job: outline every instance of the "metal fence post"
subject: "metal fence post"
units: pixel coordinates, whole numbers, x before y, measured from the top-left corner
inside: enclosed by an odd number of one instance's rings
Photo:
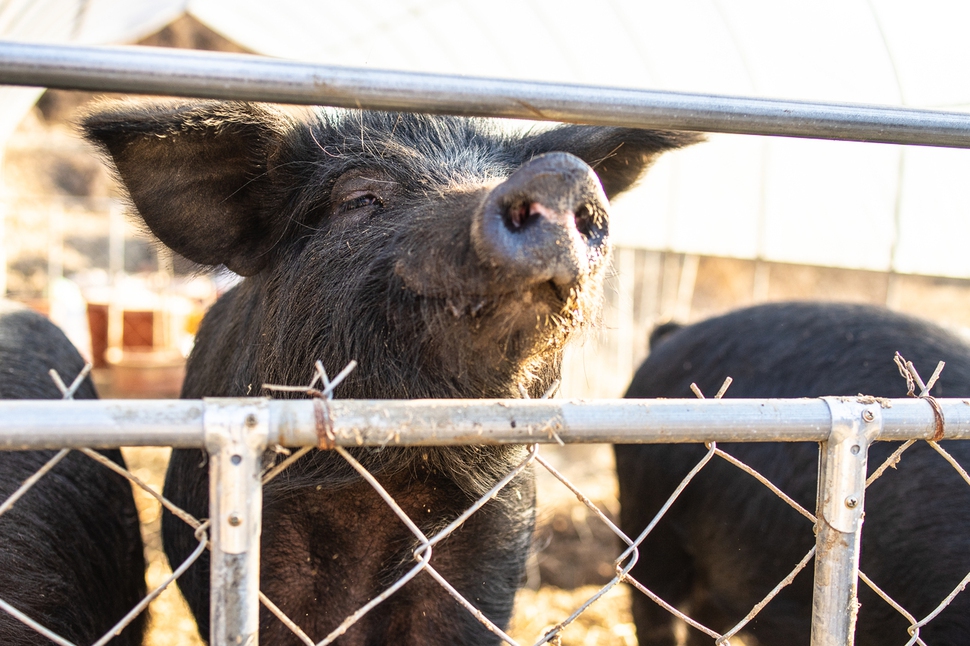
[[[239,400],[221,399],[206,399],[204,416],[205,444],[210,457],[210,508],[211,530],[210,607],[210,645],[215,646],[258,646],[259,591],[259,557],[262,493],[260,474],[262,455],[266,447],[269,428],[268,399]]]
[[[829,440],[821,444],[817,504],[817,541],[816,546],[813,615],[811,638],[811,646],[853,646],[858,609],[857,592],[860,548],[868,449],[870,441],[877,436],[882,426],[881,407],[877,404],[865,404],[833,397],[825,399],[833,418]]]

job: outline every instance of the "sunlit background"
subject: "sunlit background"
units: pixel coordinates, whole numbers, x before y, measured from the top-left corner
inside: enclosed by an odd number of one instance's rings
[[[242,51],[342,65],[708,93],[963,110],[970,106],[970,41],[965,36],[970,4],[944,1],[919,3],[857,0],[807,3],[766,0],[603,1],[499,0],[488,3],[430,0],[299,1],[215,0],[8,0],[0,3],[0,38],[37,42],[105,44],[136,43]],[[661,159],[640,189],[618,201],[613,231],[619,244],[603,334],[588,340],[567,368],[566,395],[617,396],[647,349],[645,336],[656,320],[694,320],[741,304],[801,297],[860,300],[930,315],[948,325],[970,327],[970,309],[957,302],[970,272],[970,255],[963,251],[970,224],[966,214],[970,154],[956,150],[712,134],[708,143]],[[188,281],[173,259],[147,245],[126,220],[114,187],[67,125],[82,96],[52,92],[36,108],[41,89],[0,88],[0,147],[4,152],[2,209],[4,226],[0,289],[52,312],[98,365],[174,365],[189,347],[199,308],[211,301],[217,287],[205,280]],[[76,323],[86,316],[92,320],[93,338]]]
[[[675,0],[493,0],[489,2],[441,0],[0,0],[0,38],[30,42],[157,45],[247,52],[349,66],[786,99],[863,103],[961,111],[970,109],[970,3],[953,1],[851,0]],[[923,316],[960,330],[970,329],[969,199],[970,151],[728,135],[711,135],[707,143],[662,158],[638,190],[618,201],[612,228],[617,245],[602,327],[567,357],[563,395],[618,397],[647,349],[647,333],[660,320],[692,321],[745,304],[801,298],[870,302]],[[118,189],[91,150],[71,129],[70,120],[92,94],[0,87],[0,239],[0,291],[52,316],[94,362],[102,396],[176,396],[191,338],[205,308],[234,278],[226,274],[203,275],[157,247],[127,218]],[[602,643],[633,643],[629,625],[614,621]]]

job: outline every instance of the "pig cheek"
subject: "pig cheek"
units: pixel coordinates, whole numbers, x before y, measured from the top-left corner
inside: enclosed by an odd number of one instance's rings
[[[432,244],[425,239],[420,244],[410,240],[399,246],[405,249],[396,260],[393,267],[394,274],[403,282],[405,288],[420,296],[441,299],[448,299],[472,310],[490,293],[507,291],[508,284],[495,280],[494,272],[477,261],[470,252],[467,241],[450,239],[439,245]]]

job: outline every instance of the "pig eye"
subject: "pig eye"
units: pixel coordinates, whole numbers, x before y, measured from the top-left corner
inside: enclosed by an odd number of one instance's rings
[[[356,192],[340,203],[337,212],[338,214],[345,213],[357,209],[373,206],[383,206],[383,201],[377,196],[372,193],[362,192]]]

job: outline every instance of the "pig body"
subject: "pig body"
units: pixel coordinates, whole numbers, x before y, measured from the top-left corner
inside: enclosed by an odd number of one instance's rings
[[[686,134],[572,126],[513,136],[482,120],[414,115],[316,110],[297,115],[253,104],[179,103],[144,108],[120,107],[93,115],[85,123],[87,134],[111,155],[139,213],[160,240],[192,261],[224,265],[248,278],[218,301],[204,319],[188,366],[183,397],[260,395],[262,384],[309,384],[315,359],[336,371],[354,359],[360,365],[337,390],[340,397],[371,399],[517,397],[520,385],[537,397],[557,378],[564,342],[596,317],[608,253],[608,198],[630,187],[657,153],[695,140]],[[395,582],[414,565],[415,538],[371,488],[335,453],[313,452],[268,484],[264,492],[261,590],[316,641],[322,639],[344,619]],[[521,578],[533,526],[534,486],[527,471],[435,548],[431,564],[492,621],[505,626]],[[523,447],[365,449],[354,452],[428,536],[459,515],[525,456]],[[499,641],[423,572],[339,637],[337,644],[490,644]],[[166,480],[166,495],[198,518],[207,516],[207,471],[201,451],[175,450]],[[209,628],[207,555],[179,581],[204,636]],[[163,536],[172,565],[180,563],[196,543],[189,528],[166,516]],[[264,612],[260,635],[269,644],[300,643],[279,621]]]
[[[72,451],[0,517],[0,598],[53,632],[77,644],[91,644],[104,635],[145,596],[144,560],[137,513],[128,481],[84,455]],[[61,394],[47,372],[53,367],[68,382],[81,371],[85,363],[66,337],[46,317],[0,300],[0,399],[61,399]],[[58,452],[54,451],[0,451],[0,504]],[[22,622],[0,609],[0,644],[26,646],[48,641]],[[142,615],[109,644],[120,646],[140,644],[145,621]],[[77,389],[75,399],[95,399],[97,395],[89,377]],[[101,451],[120,466],[124,464],[119,450]]]
[[[679,329],[661,328],[654,334],[652,351],[633,379],[626,397],[691,397],[690,383],[695,381],[706,395],[715,393],[727,375],[735,379],[725,396],[739,398],[784,398],[863,394],[884,397],[906,397],[907,387],[892,359],[897,350],[927,378],[941,359],[948,363],[932,393],[938,397],[970,397],[970,348],[958,337],[932,324],[874,307],[842,304],[791,303],[752,307]],[[717,457],[703,469],[644,542],[633,576],[689,615],[721,632],[732,627],[782,579],[815,544],[811,524],[756,480]],[[897,469],[888,471],[867,490],[860,569],[918,619],[928,615],[970,571],[970,486],[934,451],[922,441],[904,452]],[[637,536],[706,450],[696,445],[625,445],[616,447],[623,530]],[[804,443],[752,443],[718,445],[767,477],[806,509],[815,510],[818,446]],[[757,616],[750,629],[760,644],[809,644],[812,605],[812,567],[808,568]],[[861,646],[906,642],[908,622],[860,581],[860,610],[855,643]],[[927,644],[970,643],[970,597],[963,593],[920,633]],[[634,612],[640,644],[675,645],[671,615],[635,591]],[[871,473],[899,444],[878,442],[871,447],[868,462]],[[961,440],[941,444],[965,466],[970,465],[970,445]],[[709,643],[709,638],[691,629],[691,644]]]

